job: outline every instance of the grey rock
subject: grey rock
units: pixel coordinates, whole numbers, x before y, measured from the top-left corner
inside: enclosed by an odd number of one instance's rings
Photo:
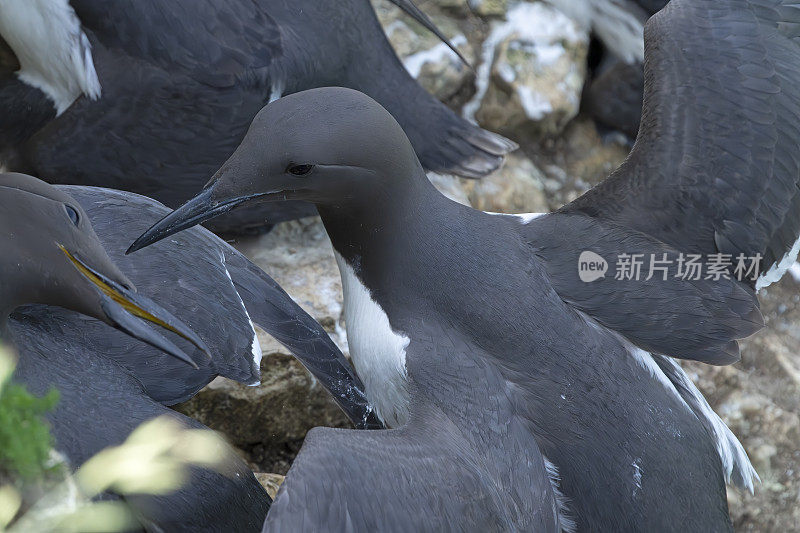
[[[508,8],[508,4],[507,0],[468,0],[468,4],[473,13],[477,15],[490,17],[495,16],[495,17],[504,16]]]
[[[285,443],[304,438],[307,431],[316,426],[349,427],[348,421],[326,392],[293,357],[284,353],[276,352],[267,355],[262,362],[262,382],[260,386],[248,387],[224,378],[217,378],[191,400],[178,406],[177,410],[200,421],[215,430],[222,432],[236,446],[245,450],[257,445],[273,448]]]
[[[471,205],[468,191],[475,181],[461,178],[451,175],[428,172],[428,178],[441,193],[452,200],[467,206]]]
[[[586,72],[586,59],[588,51],[588,33],[556,9],[544,3],[520,2],[509,9],[507,21],[493,23],[491,31],[482,46],[481,60],[477,73],[477,93],[464,108],[465,117],[476,119],[483,127],[513,136],[519,135],[539,138],[558,134],[569,121],[577,115]]]
[[[285,479],[285,476],[279,474],[267,473],[255,473],[255,477],[266,490],[272,499],[274,500],[280,487]]]
[[[411,19],[394,5],[377,1],[373,3],[385,30],[389,40],[408,71],[424,88],[441,100],[446,102],[455,99],[457,95],[473,83],[474,74],[447,45],[415,21]],[[470,63],[474,64],[476,57],[475,50],[468,41],[456,18],[449,13],[444,13],[435,6],[421,5],[425,12],[450,41]]]
[[[712,406],[740,439],[763,482],[756,486],[755,494],[729,489],[730,510],[736,531],[795,531],[800,518],[800,386],[796,374],[800,360],[800,284],[788,273],[781,282],[760,292],[759,296],[767,327],[741,344],[742,361],[730,367],[716,367],[694,363],[684,365]]]
[[[539,213],[549,211],[544,190],[545,175],[540,171],[530,159],[517,152],[508,155],[502,168],[485,179],[465,181],[464,186],[468,194],[469,201],[472,206],[483,211],[507,213]]]

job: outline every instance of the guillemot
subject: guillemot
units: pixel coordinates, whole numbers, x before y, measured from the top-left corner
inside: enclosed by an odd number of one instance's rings
[[[667,4],[667,0],[546,0],[566,14],[590,28],[595,39],[590,43],[588,78],[583,92],[581,108],[602,126],[620,131],[635,140],[641,118],[643,86],[643,68],[644,50],[643,33],[645,21]]]
[[[0,178],[0,221],[4,230],[0,240],[0,339],[15,346],[20,358],[14,378],[35,394],[44,394],[54,387],[59,391],[58,405],[48,416],[57,449],[73,469],[107,446],[120,444],[143,421],[164,415],[177,419],[184,427],[203,428],[200,424],[172,411],[149,397],[138,379],[106,356],[121,345],[113,344],[114,330],[104,326],[99,335],[109,335],[104,344],[92,338],[93,332],[82,330],[82,326],[99,320],[157,348],[173,356],[187,367],[197,365],[183,350],[145,325],[151,323],[190,339],[200,350],[209,350],[196,333],[164,309],[135,291],[134,286],[105,252],[85,212],[71,196],[29,176],[2,174]],[[257,530],[266,515],[271,500],[246,465],[230,447],[219,451],[226,457],[224,473],[194,468],[187,477],[188,484],[172,494],[134,496],[126,500],[149,530],[194,531],[204,528],[229,528]],[[157,365],[162,362],[152,357],[151,364]]]
[[[185,428],[209,430],[205,426],[153,400],[138,379],[106,353],[74,342],[76,319],[61,312],[49,317],[46,311],[50,307],[35,310],[32,317],[25,314],[16,315],[16,321],[25,320],[25,329],[14,333],[20,356],[14,380],[23,384],[32,394],[42,395],[54,388],[59,391],[59,400],[54,410],[47,415],[56,450],[65,460],[72,471],[106,447],[122,444],[141,423],[164,416],[174,419]],[[221,472],[192,466],[180,489],[164,494],[125,495],[124,501],[132,509],[146,531],[194,532],[199,531],[258,531],[265,518],[271,502],[271,498],[255,478],[250,468],[230,446],[224,446],[219,452],[225,458]],[[102,495],[103,500],[121,498],[113,492]]]
[[[209,348],[195,332],[166,310],[136,292],[132,283],[109,257],[99,242],[95,233],[72,198],[41,181],[26,175],[9,173],[0,175],[0,213],[3,229],[2,284],[0,288],[0,335],[9,341],[14,339],[9,319],[10,314],[24,304],[49,304],[62,307],[96,319],[119,330],[125,334],[172,356],[183,366],[198,368],[197,362],[173,342],[143,325],[137,317],[177,334],[209,357]]]
[[[674,0],[646,23],[645,104],[641,127],[632,154],[606,181],[557,211],[526,221],[514,216],[490,216],[447,200],[430,186],[408,140],[392,117],[370,98],[343,88],[319,89],[287,97],[264,107],[242,144],[199,195],[144,234],[131,247],[136,249],[242,203],[300,198],[315,202],[341,262],[353,361],[380,416],[400,427],[370,448],[357,432],[314,431],[279,494],[266,524],[298,524],[287,511],[308,502],[304,524],[324,525],[329,518],[364,530],[369,509],[394,502],[399,491],[419,492],[439,503],[443,496],[425,490],[426,481],[448,479],[446,469],[428,469],[408,458],[444,446],[453,457],[479,456],[478,477],[498,490],[499,498],[479,511],[518,509],[513,476],[532,474],[524,460],[507,464],[534,441],[545,458],[557,468],[566,508],[581,530],[730,530],[725,481],[750,489],[758,478],[741,445],[670,356],[726,365],[739,359],[738,341],[764,327],[754,291],[780,278],[800,251],[800,160],[795,149],[800,136],[800,14],[789,0]],[[461,438],[495,449],[471,448],[424,424],[425,416],[437,416],[456,427]],[[634,280],[620,264],[646,254],[661,268]],[[686,273],[688,255],[708,262],[699,279]],[[405,477],[384,486],[382,475],[409,461]],[[748,275],[737,276],[737,257],[748,258]],[[307,472],[337,472],[332,478],[314,482]],[[365,484],[370,488],[356,498],[350,486]],[[605,274],[612,259],[617,258],[617,275]],[[504,524],[509,530],[518,525],[512,512]],[[448,478],[457,487],[461,472]],[[335,444],[323,452],[320,442]],[[355,447],[359,457],[345,457]]]
[[[326,85],[350,86],[373,96],[399,118],[427,169],[476,178],[494,171],[516,144],[463,120],[426,91],[408,74],[387,39],[368,0],[321,2],[310,0],[177,0],[124,0],[111,3],[95,0],[8,0],[0,12],[0,34],[19,58],[20,70],[0,78],[0,127],[0,152],[8,169],[33,174],[54,183],[102,186],[138,192],[175,208],[189,198],[238,146],[254,116],[268,101],[298,91]],[[236,212],[213,223],[214,230],[227,233],[256,231],[275,222],[315,213],[311,203],[289,203]],[[409,0],[394,2],[441,36],[427,17]]]
[[[182,315],[214,354],[213,358],[195,356],[199,372],[162,361],[157,352],[112,332],[96,321],[82,321],[80,327],[68,328],[59,338],[108,355],[139,380],[151,398],[169,406],[187,400],[218,375],[248,384],[259,383],[262,352],[254,328],[256,323],[290,350],[332,396],[357,428],[381,427],[364,395],[362,383],[324,329],[284,292],[278,284],[231,246],[204,228],[195,228],[140,254],[126,256],[124,252],[130,240],[171,211],[156,201],[133,193],[85,186],[55,186],[58,190],[69,195],[83,208],[107,253],[128,275],[141,290],[159,295],[166,310]],[[48,308],[47,313],[66,323],[75,322],[74,314]],[[22,309],[20,329],[40,311],[34,309]]]

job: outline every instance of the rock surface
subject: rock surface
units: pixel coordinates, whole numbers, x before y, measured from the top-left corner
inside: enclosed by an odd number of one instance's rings
[[[255,477],[266,490],[272,499],[274,500],[280,487],[285,479],[285,476],[271,473],[255,473]]]
[[[540,138],[558,134],[569,121],[577,115],[586,71],[586,59],[588,51],[588,34],[556,9],[542,3],[520,2],[509,11],[507,21],[494,23],[490,33],[483,45],[481,62],[478,67],[476,96],[465,106],[465,113],[490,129],[509,135],[520,134]]]
[[[496,174],[480,181],[433,175],[430,179],[450,197],[484,210],[502,212],[539,212],[555,210],[603,179],[621,163],[631,146],[619,135],[601,136],[592,120],[576,112],[584,73],[586,38],[582,23],[574,23],[540,2],[507,2],[499,0],[424,0],[419,4],[475,64],[479,80],[436,41],[384,0],[375,0],[382,20],[406,65],[426,87],[453,108],[474,116],[483,126],[505,132],[522,146]],[[730,511],[737,531],[792,531],[800,522],[800,286],[789,274],[780,283],[762,291],[760,297],[768,328],[742,343],[742,362],[726,368],[687,363],[687,370],[711,403],[744,445],[763,481],[752,495],[729,489]],[[348,426],[346,419],[306,371],[273,340],[259,334],[266,357],[262,363],[262,386],[251,388],[217,380],[181,409],[229,436],[259,472],[286,473],[306,431],[316,425]],[[343,327],[340,280],[329,242],[319,219],[312,218],[281,225],[270,234],[237,242],[236,246],[274,277],[301,306],[322,323],[346,354],[347,345]],[[541,95],[551,109],[540,116],[526,112],[519,91],[521,86]],[[505,10],[521,8],[544,19],[522,28],[507,23]]]
[[[796,531],[800,520],[800,388],[800,284],[788,274],[782,281],[761,291],[758,297],[768,326],[742,344],[742,362],[729,367],[714,367],[697,363],[685,366],[711,404],[742,442],[762,480],[756,487],[754,495],[729,488],[729,504],[736,531]]]
[[[470,205],[483,211],[513,213],[545,212],[549,211],[546,196],[544,191],[546,175],[536,167],[534,163],[522,154],[518,152],[509,155],[501,169],[481,180],[462,180],[462,187],[466,191]]]
[[[445,44],[394,5],[383,1],[378,1],[373,4],[391,42],[410,74],[417,79],[424,88],[445,102],[462,99],[461,93],[468,91],[474,80],[474,72]],[[425,8],[430,17],[471,65],[475,63],[476,57],[475,48],[468,40],[457,19],[444,14],[434,6],[433,9]]]

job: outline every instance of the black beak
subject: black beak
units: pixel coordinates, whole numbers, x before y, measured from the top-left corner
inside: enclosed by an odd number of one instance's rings
[[[261,194],[251,195],[218,201],[212,199],[214,190],[213,185],[206,188],[182,206],[162,219],[142,234],[126,251],[126,255],[132,253],[172,235],[229,211],[240,205],[262,196]]]
[[[94,269],[62,247],[62,249],[75,266],[101,293],[101,308],[111,324],[120,330],[198,369],[198,365],[184,352],[173,343],[144,324],[139,318],[173,332],[187,340],[210,357],[207,346],[188,326],[152,301],[110,279]]]

